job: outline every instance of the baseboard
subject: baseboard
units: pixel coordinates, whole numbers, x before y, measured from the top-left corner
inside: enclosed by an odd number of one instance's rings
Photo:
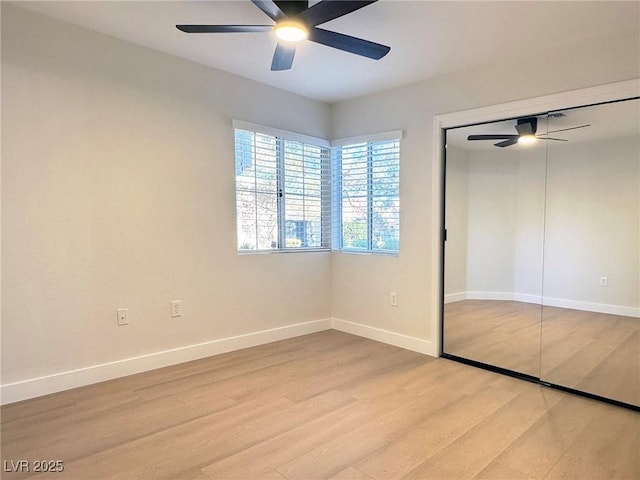
[[[456,292],[458,293],[446,294],[445,293],[444,299],[444,303],[446,304],[453,303],[461,301],[468,299],[467,296],[467,292]]]
[[[540,304],[542,299],[541,295],[534,295],[515,292],[481,292],[473,291],[471,292],[466,292],[466,299],[481,300],[492,300],[515,301],[519,302]]]
[[[545,297],[544,302],[544,306],[549,306],[601,313],[631,317],[640,318],[640,308],[616,305],[604,304],[571,300]]]
[[[333,329],[396,346],[405,349],[436,357],[440,354],[436,350],[436,346],[434,342],[429,341],[382,329],[336,318],[332,318],[332,325]]]
[[[541,304],[541,296],[514,292],[493,292],[471,291],[465,291],[445,295],[445,304],[466,300],[489,300],[512,301]]]
[[[332,319],[322,319],[222,339],[144,355],[59,373],[0,386],[0,404],[7,404],[87,385],[207,357],[232,351],[330,329],[332,328]]]
[[[513,301],[538,304],[550,306],[592,312],[610,314],[631,317],[640,318],[640,308],[616,305],[579,301],[567,299],[543,297],[536,295],[526,294],[514,292],[491,292],[469,291],[445,295],[445,304],[453,303],[464,300],[490,300]]]

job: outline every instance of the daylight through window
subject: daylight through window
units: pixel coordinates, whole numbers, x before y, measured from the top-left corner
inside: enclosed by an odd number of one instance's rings
[[[255,251],[330,249],[330,147],[319,142],[308,142],[299,138],[287,138],[272,131],[264,133],[250,129],[235,128],[236,199],[238,251]]]
[[[399,139],[373,142],[366,142],[342,145],[334,149],[335,193],[334,198],[335,231],[334,248],[345,250],[385,253],[399,253]]]
[[[395,254],[399,252],[399,161],[401,132],[390,132],[370,137],[336,141],[334,148],[325,140],[234,120],[235,134],[236,210],[237,220],[237,247],[239,252],[290,251],[333,249],[346,251]]]

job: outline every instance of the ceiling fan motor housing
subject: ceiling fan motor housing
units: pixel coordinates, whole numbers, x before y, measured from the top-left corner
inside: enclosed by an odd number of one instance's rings
[[[522,118],[517,120],[516,130],[517,130],[519,135],[523,136],[524,135],[535,135],[537,130],[537,117],[528,117]]]

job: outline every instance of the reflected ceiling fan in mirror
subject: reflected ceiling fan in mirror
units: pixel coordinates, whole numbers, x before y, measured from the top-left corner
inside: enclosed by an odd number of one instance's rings
[[[317,26],[353,12],[378,0],[361,1],[323,0],[310,7],[308,0],[290,0],[286,1],[266,0],[251,0],[255,5],[276,23],[271,25],[175,25],[180,30],[187,33],[233,33],[244,32],[249,33],[274,31],[278,39],[271,66],[271,71],[279,71],[291,69],[296,49],[296,43],[301,40],[307,39],[311,41],[354,54],[377,60],[383,57],[390,51],[390,47],[359,38],[319,28]]]
[[[504,148],[518,143],[525,144],[531,144],[538,140],[569,141],[566,139],[547,137],[548,134],[578,129],[591,126],[589,124],[549,131],[544,134],[537,135],[537,117],[526,117],[518,119],[515,128],[518,134],[481,134],[469,135],[467,141],[486,140],[503,140],[493,145]]]

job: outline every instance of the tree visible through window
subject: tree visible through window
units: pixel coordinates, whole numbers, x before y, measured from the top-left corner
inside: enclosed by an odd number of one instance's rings
[[[335,210],[338,217],[336,241],[338,248],[345,250],[397,253],[399,249],[399,140],[361,143],[339,147],[334,152],[334,159],[336,175],[336,203]]]

